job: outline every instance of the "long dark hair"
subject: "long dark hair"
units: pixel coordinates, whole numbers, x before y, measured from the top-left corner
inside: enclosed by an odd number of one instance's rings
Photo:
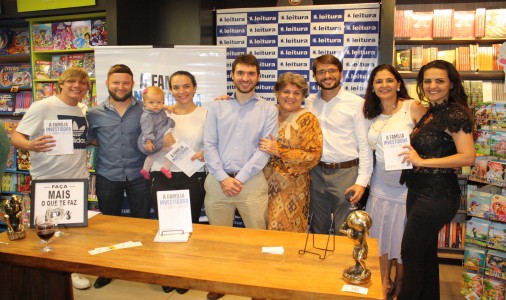
[[[388,64],[381,64],[374,68],[369,76],[368,83],[365,96],[365,100],[363,110],[364,115],[366,119],[372,119],[381,114],[382,110],[381,102],[379,98],[373,91],[374,87],[373,83],[375,77],[379,71],[386,70],[391,73],[400,84],[399,92],[397,90],[397,99],[409,99],[411,98],[408,93],[404,82],[401,76],[397,70],[392,66]]]
[[[441,69],[442,70],[446,70],[450,81],[451,82],[451,86],[448,99],[448,103],[455,102],[461,105],[466,108],[469,108],[468,103],[468,96],[465,92],[461,78],[457,70],[454,65],[446,61],[442,60],[434,60],[423,66],[420,70],[418,74],[417,81],[417,93],[420,99],[425,99],[425,95],[423,89],[423,84],[424,74],[426,70],[433,68]]]

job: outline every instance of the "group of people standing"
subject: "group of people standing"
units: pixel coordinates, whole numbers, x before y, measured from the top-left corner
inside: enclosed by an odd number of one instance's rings
[[[454,66],[443,61],[430,62],[419,71],[417,90],[420,98],[429,100],[429,110],[410,98],[399,72],[389,65],[378,65],[371,73],[364,99],[341,88],[343,64],[333,55],[323,55],[314,60],[312,72],[321,91],[308,97],[308,83],[301,75],[290,72],[281,75],[274,87],[278,107],[254,93],[260,76],[260,64],[254,55],[246,54],[237,57],[232,65],[231,77],[235,87],[232,96],[212,102],[207,110],[192,102],[197,88],[195,77],[185,70],[172,73],[169,89],[177,102],[167,112],[156,103],[157,91],[148,89],[143,93],[145,106],[131,97],[134,84],[132,71],[125,65],[112,65],[107,76],[108,99],[87,111],[81,100],[90,86],[88,74],[78,67],[66,70],[59,79],[59,94],[32,104],[12,136],[12,145],[31,151],[33,179],[88,178],[85,163],[85,141],[98,147],[96,191],[101,213],[120,216],[123,196],[127,194],[132,217],[147,218],[151,207],[156,208],[156,191],[190,189],[192,222],[198,222],[202,204],[211,225],[232,226],[237,209],[247,228],[334,234],[347,217],[350,204],[358,203],[370,184],[370,196],[366,209],[374,219],[370,234],[379,240],[380,267],[385,299],[439,299],[437,233],[457,212],[460,194],[455,168],[474,163],[473,126],[461,80]],[[83,131],[74,136],[74,156],[45,156],[54,145],[53,137],[42,134],[44,119],[72,119]],[[411,142],[400,155],[414,168],[409,171],[385,171],[382,132],[406,128],[411,134]],[[194,159],[205,161],[207,171],[203,168],[189,178],[176,165],[166,165],[164,155],[176,141],[183,141],[195,151]],[[155,134],[145,135],[140,121],[146,113],[152,114],[162,111],[159,121],[166,125]],[[74,285],[79,288],[87,287],[81,275],[73,273]],[[99,277],[94,284],[98,288],[108,284],[112,279]],[[146,172],[145,157],[159,152],[149,163],[151,172]],[[211,291],[207,299],[220,299],[223,291]],[[395,263],[397,277],[392,281],[390,271]],[[168,126],[167,116],[175,123]],[[181,294],[188,290],[176,289]],[[174,288],[164,287],[169,292]]]

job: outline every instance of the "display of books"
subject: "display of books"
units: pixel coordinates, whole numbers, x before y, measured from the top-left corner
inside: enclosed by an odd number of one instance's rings
[[[16,152],[17,166],[18,171],[28,171],[31,169],[30,158],[29,160],[30,156],[29,151],[18,148],[16,148],[17,154]]]
[[[483,291],[481,300],[482,299],[492,299],[497,300],[504,299],[505,288],[505,284],[506,285],[504,281],[493,277],[488,276],[484,276],[483,279]]]
[[[475,133],[475,150],[477,154],[488,155],[490,155],[491,151],[490,147],[491,143],[491,135],[489,130],[477,130]]]
[[[477,273],[484,273],[485,267],[485,248],[472,245],[469,246],[468,245],[464,251],[463,269],[470,271],[473,271]]]
[[[73,54],[69,54],[68,57],[67,68],[74,67],[83,67],[84,61],[84,53],[77,53]]]
[[[502,8],[503,9],[487,9],[486,14],[485,33],[486,37],[506,37],[506,9]]]
[[[29,54],[30,52],[30,38],[29,31],[27,30],[21,30],[19,31],[13,31],[12,33],[12,37],[10,40],[10,42],[5,49],[5,53],[10,55],[19,54]]]
[[[53,50],[59,50],[72,49],[72,37],[71,22],[57,22],[52,24],[53,44]]]
[[[53,55],[52,57],[51,74],[51,78],[56,79],[60,77],[60,76],[67,68],[68,55],[64,54],[59,54],[57,55]]]
[[[475,28],[475,11],[474,10],[470,11],[454,11],[453,16],[453,38],[474,38],[475,34],[474,32]]]
[[[31,72],[31,68],[30,64],[16,63],[12,64],[0,64],[0,88],[10,88],[13,86],[18,86],[22,88],[27,87],[31,87],[32,83]]]
[[[4,93],[0,92],[0,114],[10,114],[14,113],[15,109],[15,94],[13,93]]]
[[[466,299],[474,299],[478,300],[481,299],[481,295],[483,290],[483,280],[482,275],[474,272],[469,271],[465,271],[462,275],[461,286],[461,294],[466,295]]]
[[[35,79],[50,79],[51,77],[51,61],[36,60],[34,67],[34,75]]]
[[[411,71],[411,63],[412,59],[411,54],[411,49],[403,49],[399,50],[396,50],[395,55],[396,60],[395,65],[397,70],[404,71]]]
[[[490,212],[489,215],[489,219],[493,221],[506,222],[506,196],[502,195],[497,195],[497,194],[492,197],[491,202]]]
[[[506,279],[506,253],[497,250],[489,249],[487,252],[485,262],[485,275],[491,276],[502,279]]]
[[[17,170],[16,165],[16,151],[15,147],[11,145],[10,148],[10,150],[8,156],[5,170],[8,171],[15,171]]]
[[[90,77],[93,78],[95,77],[95,62],[94,53],[84,53],[83,66],[84,68],[87,72]]]
[[[466,229],[466,243],[470,243],[485,247],[487,244],[487,239],[489,231],[489,227],[490,223],[488,220],[484,220],[479,218],[474,217],[467,222]]]
[[[503,251],[506,251],[506,224],[501,223],[497,222],[491,222],[489,228],[489,230],[487,242],[487,247]]]
[[[33,24],[32,29],[33,42],[33,46],[35,51],[42,50],[53,50],[52,23],[43,23],[41,24]]]
[[[73,48],[77,49],[90,48],[91,30],[91,20],[83,20],[81,21],[73,21],[71,25],[72,36],[72,40]]]
[[[489,193],[478,191],[473,191],[468,196],[468,202],[467,211],[468,215],[483,218],[488,219],[491,204],[491,200],[493,195]]]
[[[106,20],[104,19],[96,19],[91,21],[92,22],[91,29],[91,35],[90,44],[93,46],[106,46],[107,44],[107,31]]]

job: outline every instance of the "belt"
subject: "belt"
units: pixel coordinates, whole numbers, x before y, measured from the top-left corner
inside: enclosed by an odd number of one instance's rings
[[[321,168],[326,169],[345,169],[353,167],[358,165],[359,164],[359,160],[358,158],[353,160],[337,163],[328,163],[320,161],[318,164]]]
[[[228,176],[232,178],[235,178],[238,173],[238,172],[234,173],[227,173]]]

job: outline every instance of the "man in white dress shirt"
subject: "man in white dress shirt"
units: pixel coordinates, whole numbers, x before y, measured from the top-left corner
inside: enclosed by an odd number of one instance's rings
[[[311,170],[310,209],[312,216],[312,230],[316,233],[329,233],[332,217],[334,220],[334,232],[338,234],[337,230],[349,214],[350,203],[357,203],[362,197],[369,182],[373,167],[372,151],[367,142],[368,123],[364,117],[362,110],[364,99],[341,88],[340,84],[343,67],[339,59],[331,55],[324,55],[315,59],[313,63],[313,75],[320,88],[320,92],[307,98],[305,107],[319,119],[323,135],[323,150],[320,163]],[[353,191],[354,195],[349,202],[345,199],[345,195]]]

